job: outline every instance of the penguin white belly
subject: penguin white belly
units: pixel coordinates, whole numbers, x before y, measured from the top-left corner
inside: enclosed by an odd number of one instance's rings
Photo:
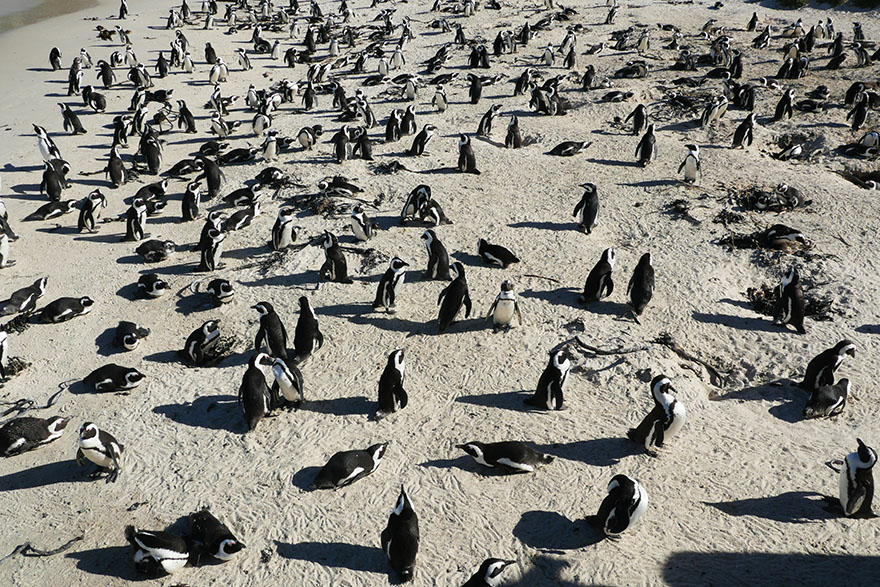
[[[493,315],[493,324],[498,325],[505,326],[511,323],[514,315],[515,303],[510,300],[499,300],[496,305]]]
[[[8,446],[5,454],[9,455],[14,454],[16,450],[20,447],[26,442],[26,438],[19,438]]]
[[[358,220],[352,217],[351,222],[351,226],[353,234],[357,240],[362,241],[367,241],[369,238]]]
[[[686,160],[684,171],[685,179],[689,181],[695,181],[697,176],[697,169],[696,162],[694,158],[689,155]]]
[[[647,509],[649,500],[646,492],[644,488],[637,480],[635,483],[637,497],[639,498],[639,502],[635,509],[630,516],[630,522],[628,527],[630,527],[637,523]]]
[[[532,466],[524,463],[520,463],[512,460],[508,458],[504,457],[497,460],[498,464],[517,470],[525,472],[532,472],[536,469]]]
[[[7,236],[3,235],[0,239],[0,267],[5,267],[9,262],[9,241]]]
[[[845,513],[846,512],[849,500],[849,492],[850,484],[849,471],[854,470],[858,459],[858,453],[852,453],[846,457],[843,468],[841,469],[839,481],[839,499]]]
[[[351,480],[356,477],[364,471],[364,468],[360,467],[356,467],[349,475],[339,481],[337,485],[342,486]]]
[[[81,449],[86,458],[102,468],[110,468],[113,464],[113,459],[101,451],[100,447],[95,446],[91,447],[82,446]]]
[[[673,410],[673,419],[669,426],[664,433],[664,440],[668,440],[675,436],[680,431],[686,420],[686,411],[684,405],[680,402],[677,401]]]
[[[399,298],[399,294],[403,284],[405,280],[405,274],[401,272],[397,278],[396,282],[395,282],[393,287],[395,299]]]
[[[288,401],[293,402],[302,402],[304,398],[297,388],[290,381],[283,377],[282,379],[278,380],[279,388],[283,397]]]

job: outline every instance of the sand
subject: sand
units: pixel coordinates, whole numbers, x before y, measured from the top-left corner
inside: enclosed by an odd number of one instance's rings
[[[516,54],[491,58],[491,73],[505,76],[474,106],[466,100],[467,49],[455,46],[447,70],[461,73],[447,89],[452,104],[444,115],[432,109],[433,88],[422,88],[416,101],[417,124],[434,123],[439,129],[424,158],[401,157],[411,138],[383,146],[384,125],[373,130],[376,162],[401,161],[412,171],[380,176],[363,160],[334,163],[328,137],[340,127],[327,94],[312,113],[285,103],[272,126],[288,137],[305,125],[323,124],[328,133],[311,153],[293,149],[275,163],[308,187],[283,190],[249,228],[230,234],[221,275],[236,283],[235,301],[217,309],[189,292],[199,255],[187,249],[156,265],[142,264],[132,243],[121,243],[124,223],[103,223],[95,236],[76,233],[76,213],[48,222],[22,222],[38,205],[41,162],[30,124],[45,125],[73,168],[64,198],[82,198],[98,186],[109,199],[106,219],[124,213],[140,181],[112,190],[101,174],[112,139],[112,117],[125,112],[133,90],[129,82],[107,90],[108,112],[93,114],[66,93],[66,72],[47,69],[50,46],[61,48],[65,68],[83,45],[97,61],[121,46],[95,39],[95,24],[115,25],[115,2],[0,35],[2,196],[19,239],[10,246],[17,264],[0,272],[0,296],[49,275],[45,304],[58,297],[88,295],[97,302],[92,313],[58,325],[38,324],[10,337],[10,353],[32,364],[0,389],[2,401],[32,398],[42,405],[63,381],[78,380],[108,361],[139,368],[148,380],[128,396],[89,394],[74,384],[51,410],[73,418],[63,438],[43,449],[0,461],[0,556],[26,541],[47,550],[83,535],[67,552],[44,558],[16,556],[0,565],[0,584],[118,585],[139,579],[122,528],[183,529],[186,514],[208,505],[248,546],[232,563],[191,568],[157,582],[163,585],[385,585],[389,570],[378,538],[403,484],[420,518],[421,542],[414,585],[461,585],[489,555],[518,561],[504,573],[503,585],[873,584],[880,571],[880,525],[826,511],[823,496],[837,495],[837,476],[825,463],[855,450],[857,436],[876,448],[879,408],[872,388],[878,365],[877,197],[833,173],[854,163],[833,153],[835,146],[853,140],[841,102],[852,80],[874,80],[877,68],[823,71],[825,47],[815,49],[813,75],[790,83],[800,97],[820,83],[832,88],[831,110],[767,125],[781,91],[759,90],[755,143],[745,150],[729,150],[731,136],[746,113],[732,108],[713,129],[698,129],[687,117],[656,119],[658,159],[645,169],[633,166],[637,138],[611,124],[639,103],[654,104],[682,73],[667,69],[677,52],[662,49],[670,33],[652,28],[652,71],[646,80],[614,80],[616,88],[635,92],[629,103],[607,104],[566,80],[564,94],[575,107],[564,117],[531,114],[526,96],[512,98],[513,81],[527,64],[542,68],[545,77],[568,74],[559,60],[548,71],[537,63],[545,45],[563,41],[564,25],[543,32]],[[867,38],[880,38],[878,15],[850,10],[788,12],[730,1],[719,11],[707,3],[644,2],[622,6],[615,25],[603,25],[607,8],[592,2],[573,2],[578,32],[578,74],[591,62],[602,80],[636,57],[634,50],[583,56],[587,47],[632,24],[674,23],[704,53],[708,45],[694,36],[710,17],[729,24],[734,47],[745,48],[745,80],[776,74],[783,40],[774,38],[769,50],[752,50],[745,25],[754,9],[765,22],[815,21],[830,15],[849,39],[853,19],[862,22]],[[379,209],[366,208],[382,228],[366,246],[380,253],[378,266],[346,253],[355,284],[317,283],[323,251],[306,246],[263,271],[274,214],[286,198],[317,192],[316,182],[336,173],[357,181],[369,202],[384,193]],[[308,402],[303,409],[265,420],[247,435],[236,397],[259,323],[252,304],[270,300],[292,334],[301,294],[314,305],[327,343],[303,367]],[[223,24],[203,32],[199,23],[185,28],[198,68],[192,76],[178,71],[154,83],[189,103],[200,134],[166,133],[163,170],[194,152],[208,135],[210,86],[202,48],[210,40],[231,67],[224,96],[305,77],[306,65],[291,70],[265,56],[252,56],[253,71],[239,71],[233,48],[249,46],[250,30],[226,37]],[[454,224],[436,229],[451,255],[465,264],[475,314],[438,336],[436,300],[443,284],[422,279],[426,258],[419,225],[397,226],[405,194],[426,182]],[[428,3],[379,4],[356,1],[354,24],[364,24],[385,7],[411,17],[416,39],[405,48],[409,73],[454,36],[426,26],[443,15],[490,44],[498,30],[535,22],[546,13],[534,3],[505,3],[501,11],[481,10],[471,17],[427,12]],[[840,368],[858,398],[834,421],[800,421],[806,393],[796,387],[810,358],[844,338],[855,340],[858,352]],[[833,298],[830,321],[807,321],[806,336],[781,328],[749,308],[746,289],[778,282],[791,264],[799,267],[808,294]],[[651,407],[649,377],[666,373],[690,416],[683,430],[656,458],[649,457],[624,435]],[[584,517],[596,513],[610,478],[620,472],[637,478],[651,497],[643,520],[618,541],[595,542]],[[635,353],[605,356],[573,351],[574,368],[566,389],[566,410],[549,414],[525,411],[522,401],[535,387],[550,349],[575,337],[602,349],[646,347]],[[533,475],[493,476],[454,447],[468,440],[524,440],[558,457]],[[733,231],[750,232],[780,222],[803,230],[811,244],[808,254],[728,249],[713,242],[729,233],[712,219],[724,209],[745,214]],[[305,492],[318,468],[335,452],[391,441],[386,457],[374,475],[340,491]],[[92,420],[126,445],[122,475],[115,485],[93,480],[74,463],[77,430]],[[173,38],[164,28],[169,2],[132,2],[128,21],[137,56],[150,67]],[[220,318],[222,335],[236,339],[231,354],[213,367],[185,368],[175,355],[190,332],[211,318]],[[406,348],[408,408],[379,422],[372,421],[381,369],[394,348]],[[778,214],[739,210],[726,189],[768,188],[785,181],[813,201],[808,207]],[[172,180],[167,211],[146,223],[151,237],[172,240],[185,249],[196,241],[203,222],[178,223],[185,182]],[[627,283],[639,256],[652,252],[658,288],[640,322],[624,319]],[[604,302],[584,307],[576,301],[587,274],[607,246],[617,250],[614,294]],[[497,335],[482,318],[505,278],[514,282],[526,324]],[[371,311],[378,278],[395,254],[411,264],[396,315]],[[480,176],[456,173],[458,132],[474,133],[480,117],[494,102],[503,105],[489,140],[473,138]],[[332,229],[343,244],[355,246],[345,208],[336,215],[298,214],[299,243]],[[578,230],[571,215],[585,181],[597,183],[601,200],[600,225],[588,236]],[[806,162],[774,160],[779,136],[807,131],[825,151]],[[479,237],[513,248],[523,261],[504,270],[484,266],[475,253]],[[153,331],[136,351],[118,354],[110,342],[121,319],[134,319]],[[703,175],[696,187],[683,187],[676,172],[688,142],[702,145]],[[724,384],[713,386],[705,369],[652,342],[666,331],[689,352],[724,370]],[[157,300],[132,299],[137,276],[151,271],[167,279],[173,292]],[[230,141],[233,147],[260,144],[249,130],[252,114],[240,100],[227,118],[243,122]],[[507,122],[514,113],[533,144],[519,150],[501,149]],[[89,134],[63,134],[57,101],[74,105]],[[227,167],[226,195],[267,165],[259,162]],[[545,155],[560,140],[593,140],[587,152],[570,159]],[[377,98],[378,88],[364,88],[381,123],[400,101]],[[689,201],[692,221],[667,212],[666,206],[678,198]],[[351,96],[360,85],[359,76],[342,81]],[[286,32],[264,36],[290,47]],[[717,79],[700,88],[718,94]],[[123,155],[130,162],[137,136]]]

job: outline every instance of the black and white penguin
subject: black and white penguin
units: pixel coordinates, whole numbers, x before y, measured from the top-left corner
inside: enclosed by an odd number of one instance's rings
[[[431,124],[425,124],[422,129],[415,137],[411,147],[408,152],[408,155],[413,156],[419,156],[424,155],[426,147],[429,142],[433,137],[436,130],[435,126]]]
[[[238,553],[245,548],[245,544],[236,537],[225,524],[216,518],[206,507],[189,515],[188,537],[198,545],[200,552],[204,552],[221,561],[229,561]]]
[[[128,173],[122,160],[118,153],[119,145],[115,145],[111,147],[111,151],[105,171],[107,179],[111,182],[112,188],[117,188],[126,183],[128,179]]]
[[[45,128],[39,125],[33,124],[33,129],[37,137],[37,143],[42,157],[45,162],[49,162],[55,159],[63,159],[61,155],[60,151],[53,140],[48,134]]]
[[[149,336],[151,330],[141,327],[136,323],[128,321],[120,321],[115,332],[114,341],[116,345],[130,351],[136,349],[139,345],[141,340]]]
[[[851,130],[854,134],[856,132],[866,123],[869,113],[869,102],[867,93],[864,92],[859,95],[859,98],[852,110],[847,115],[846,119],[848,120],[852,117]]]
[[[648,117],[646,108],[643,104],[639,104],[624,120],[624,124],[628,123],[632,118],[633,122],[633,129],[632,134],[637,135],[646,129]]]
[[[448,107],[448,100],[445,89],[442,85],[438,84],[436,88],[435,93],[432,99],[432,104],[436,107],[437,111],[441,113],[445,112]]]
[[[155,263],[166,259],[172,255],[176,250],[176,246],[174,242],[169,240],[165,241],[161,241],[156,239],[145,241],[136,248],[135,252],[144,259],[147,263]]]
[[[8,333],[4,331],[0,331],[0,381],[5,380],[8,375],[9,343],[8,338]]]
[[[53,47],[50,51],[49,57],[49,61],[53,71],[56,71],[62,69],[61,62],[62,53],[57,47]]]
[[[234,297],[235,291],[233,284],[228,280],[220,278],[212,279],[206,288],[206,292],[212,296],[216,303],[221,304],[225,304],[231,302]]]
[[[7,232],[5,221],[3,224],[0,224],[0,269],[9,267],[14,265],[17,262],[10,259],[9,235]]]
[[[135,368],[124,367],[116,364],[111,363],[98,368],[93,371],[83,379],[84,384],[98,393],[113,392],[123,392],[132,390],[139,386],[144,380],[146,376]]]
[[[379,380],[378,393],[378,401],[379,407],[375,417],[377,421],[406,407],[408,402],[408,396],[404,388],[405,370],[404,349],[396,349],[389,354],[386,366]]]
[[[580,213],[579,228],[588,234],[591,234],[593,228],[597,225],[597,221],[599,210],[599,201],[596,184],[588,182],[580,185],[585,191],[575,208],[572,215],[577,218]]]
[[[57,299],[43,307],[39,316],[40,321],[50,323],[57,323],[66,321],[78,316],[86,315],[94,308],[94,302],[91,298],[87,297],[74,298],[70,297],[63,297]]]
[[[693,144],[687,144],[688,153],[687,155],[678,168],[678,173],[681,173],[684,169],[684,182],[692,184],[696,182],[697,174],[702,175],[700,154],[698,145]]]
[[[638,159],[638,164],[643,167],[647,166],[651,162],[657,157],[656,147],[655,124],[649,124],[646,132],[641,139],[636,148],[635,155]]]
[[[96,189],[89,194],[81,203],[77,226],[79,232],[89,231],[91,234],[97,230],[97,220],[100,218],[101,210],[107,207],[107,200],[100,190]]]
[[[218,196],[223,183],[225,180],[225,176],[217,163],[203,154],[195,155],[203,161],[203,173],[194,179],[197,181],[204,179],[206,180],[208,199],[212,199]]]
[[[832,385],[834,381],[834,373],[840,366],[847,355],[855,357],[855,342],[848,340],[842,340],[833,347],[824,351],[811,360],[807,366],[805,376],[799,387],[812,392],[816,387],[824,385]]]
[[[439,333],[445,331],[455,320],[463,306],[465,310],[465,318],[469,317],[472,307],[470,296],[463,266],[461,262],[456,262],[449,268],[454,275],[452,282],[441,291],[438,298],[438,304],[440,308],[438,319]]]
[[[408,264],[398,257],[394,257],[390,262],[388,268],[380,280],[377,290],[376,297],[372,305],[373,309],[384,308],[386,312],[394,313],[396,302],[405,279],[405,268],[409,266]]]
[[[325,261],[319,272],[322,279],[339,283],[350,284],[354,282],[347,276],[347,265],[345,257],[339,245],[338,238],[332,233],[325,231],[324,236],[321,242],[325,253]]]
[[[496,297],[486,316],[487,320],[491,318],[493,322],[493,331],[497,332],[499,328],[503,328],[507,331],[511,327],[514,315],[519,319],[519,324],[522,325],[523,321],[519,306],[512,285],[509,280],[504,280],[501,285],[501,291]]]
[[[177,100],[178,106],[178,129],[183,129],[184,132],[192,134],[197,132],[194,116],[187,106],[184,100]]]
[[[530,397],[524,400],[525,404],[539,409],[550,410],[562,410],[564,401],[563,393],[565,384],[571,368],[571,362],[564,349],[560,349],[550,353],[550,359],[539,380],[535,393]]]
[[[471,143],[471,139],[467,135],[461,134],[459,136],[459,149],[458,168],[461,173],[481,174],[480,173],[476,166],[475,155]]]
[[[126,539],[134,548],[134,560],[136,569],[143,574],[154,577],[175,573],[186,566],[190,557],[190,549],[185,539],[169,532],[140,530],[129,524],[124,531]]]
[[[610,538],[616,538],[625,531],[634,526],[646,511],[649,501],[647,493],[644,488],[637,480],[619,473],[612,478],[607,488],[608,494],[602,502],[597,513],[591,520]]]
[[[804,322],[805,310],[805,301],[803,291],[800,282],[800,277],[796,268],[792,267],[784,277],[779,287],[779,316],[773,323],[781,325],[791,324],[799,334],[805,334]]]
[[[0,316],[5,316],[20,313],[28,314],[34,310],[39,299],[41,299],[45,293],[48,280],[48,277],[44,277],[35,281],[32,285],[15,291],[11,294],[10,298],[0,303]]]
[[[273,400],[277,406],[286,406],[289,410],[300,406],[304,401],[304,380],[301,371],[290,361],[277,357],[273,357],[270,367],[274,380],[271,390]]]
[[[145,224],[147,216],[147,208],[145,200],[141,198],[135,198],[126,213],[126,233],[123,238],[123,242],[139,241],[145,238]]]
[[[386,452],[389,442],[372,445],[364,450],[352,450],[335,453],[322,468],[318,473],[312,485],[312,489],[336,489],[347,486],[373,473],[379,466]]]
[[[878,459],[876,451],[864,443],[861,439],[857,439],[858,449],[846,457],[840,472],[839,485],[839,498],[846,517],[870,518],[875,516],[872,511],[872,504],[874,493],[874,483],[872,470]]]
[[[188,183],[182,199],[182,219],[184,222],[196,220],[200,214],[201,192],[200,181],[193,181]]]
[[[651,253],[645,253],[641,257],[628,284],[627,293],[628,302],[637,316],[641,315],[645,308],[652,298],[655,286],[655,274],[654,269],[651,263]]]
[[[428,257],[428,262],[425,274],[426,278],[436,280],[449,280],[449,258],[446,249],[433,230],[428,229],[422,234],[421,239],[425,241]]]
[[[795,89],[788,89],[782,96],[776,107],[772,122],[777,122],[781,120],[785,117],[791,119],[793,112],[792,104],[795,94]]]
[[[220,332],[219,328],[220,319],[208,320],[190,334],[185,341],[184,348],[180,350],[180,355],[186,360],[197,366],[204,364],[207,361],[214,357],[213,352],[220,339]]]
[[[518,263],[520,260],[514,253],[502,246],[488,243],[486,240],[482,238],[478,240],[478,253],[486,264],[492,266],[499,266],[506,269],[510,264]]]
[[[573,156],[582,152],[592,144],[592,141],[563,141],[552,148],[547,154],[551,155],[568,157]]]
[[[517,116],[512,116],[507,129],[507,133],[505,139],[505,147],[515,149],[521,148],[523,145],[523,140],[519,126]]]
[[[754,112],[750,112],[746,118],[737,126],[734,135],[732,148],[743,148],[752,144],[754,136],[755,120],[755,116]]]
[[[362,242],[365,242],[374,236],[374,231],[378,228],[378,224],[372,221],[365,213],[362,206],[356,205],[353,209],[350,218],[350,225],[355,239]]]
[[[59,103],[62,112],[63,120],[63,129],[73,135],[82,134],[86,134],[87,132],[83,127],[79,118],[67,104]]]
[[[415,563],[419,546],[419,532],[418,517],[406,492],[405,488],[401,487],[401,491],[395,506],[390,515],[387,526],[382,532],[380,537],[382,548],[389,560],[391,567],[399,574],[401,584],[413,580]]]
[[[851,383],[849,379],[844,378],[834,385],[820,385],[813,390],[808,400],[803,412],[804,419],[821,418],[829,418],[841,414],[845,407],[846,403],[851,391]]]
[[[71,212],[76,208],[77,200],[62,200],[50,202],[41,206],[23,219],[27,221],[40,221],[54,219]]]
[[[496,587],[500,585],[501,575],[505,568],[516,563],[514,560],[507,560],[495,558],[488,558],[482,563],[477,571],[462,587]]]
[[[686,421],[686,411],[684,405],[672,395],[673,388],[670,380],[665,375],[658,375],[651,381],[651,391],[655,407],[646,416],[637,428],[631,429],[627,432],[627,436],[633,441],[643,445],[650,456],[657,456],[652,447],[662,448],[666,442],[677,434]]]
[[[502,107],[501,104],[493,104],[487,112],[482,117],[478,125],[477,135],[487,137],[491,134],[492,124],[495,118]]]
[[[482,94],[483,84],[479,75],[469,74],[467,76],[470,82],[468,93],[471,104],[478,104]]]
[[[226,236],[226,232],[213,228],[209,228],[206,234],[208,241],[201,250],[201,259],[197,271],[208,272],[213,271],[222,265],[219,263]]]
[[[542,453],[519,441],[505,441],[493,443],[485,443],[473,441],[456,446],[471,456],[481,465],[493,468],[498,468],[508,473],[522,473],[533,472],[538,468],[553,461],[555,457],[548,454]]]
[[[142,274],[138,279],[137,286],[137,292],[139,296],[146,298],[158,298],[166,294],[170,289],[169,284],[156,273]]]
[[[320,125],[309,127],[303,127],[297,135],[297,139],[304,150],[310,150],[316,143],[318,139],[323,133],[323,127]]]
[[[296,233],[294,223],[294,219],[295,209],[283,207],[279,209],[277,217],[272,229],[272,249],[276,251],[281,251],[292,245],[296,239]]]
[[[266,382],[264,369],[275,361],[265,353],[257,352],[250,360],[239,389],[239,402],[243,410],[245,421],[249,431],[254,431],[257,425],[271,410],[271,394]]]
[[[120,462],[124,448],[112,435],[105,431],[99,429],[97,425],[91,422],[86,422],[81,426],[78,441],[78,449],[76,455],[76,461],[79,466],[83,466],[86,458],[100,468],[90,476],[94,478],[102,474],[107,474],[106,482],[116,482],[121,469]]]
[[[254,345],[257,352],[261,352],[263,342],[265,342],[270,355],[276,357],[287,359],[287,342],[288,342],[286,330],[280,318],[274,309],[271,303],[263,301],[251,307],[260,314],[260,322]]]
[[[36,449],[60,438],[69,422],[69,418],[57,416],[49,418],[21,417],[12,419],[0,427],[0,455],[8,457]]]
[[[324,341],[324,337],[319,328],[319,324],[314,311],[307,297],[303,296],[299,298],[300,311],[294,337],[294,346],[297,363],[302,363],[316,350],[322,348]]]

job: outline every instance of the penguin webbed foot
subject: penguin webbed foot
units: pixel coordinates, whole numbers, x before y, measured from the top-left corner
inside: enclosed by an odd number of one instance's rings
[[[105,480],[106,483],[116,482],[118,478],[119,472],[119,468],[115,468],[107,471],[107,476]]]

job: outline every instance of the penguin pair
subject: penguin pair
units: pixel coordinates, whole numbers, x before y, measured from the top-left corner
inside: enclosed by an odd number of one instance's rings
[[[677,400],[671,392],[675,391],[672,387],[671,381],[664,375],[658,375],[651,381],[651,390],[654,406],[637,427],[628,431],[627,435],[631,440],[644,446],[648,454],[652,456],[657,456],[654,448],[663,448],[665,442],[677,435],[686,421],[686,411],[683,403]]]

